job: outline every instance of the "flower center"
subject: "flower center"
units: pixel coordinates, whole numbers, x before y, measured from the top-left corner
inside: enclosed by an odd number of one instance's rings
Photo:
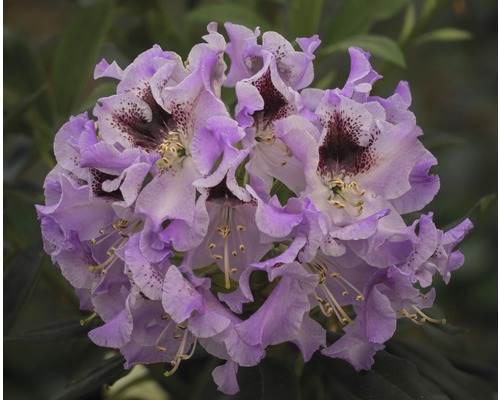
[[[276,139],[274,129],[265,129],[261,130],[257,130],[255,140],[260,143],[263,142],[274,143]]]
[[[364,189],[360,189],[357,183],[353,180],[347,185],[342,179],[335,178],[328,181],[328,186],[331,192],[328,199],[328,202],[337,208],[342,209],[352,215],[351,209],[355,209],[357,213],[353,215],[358,217],[362,213],[364,201],[362,198],[366,192]]]
[[[231,257],[235,258],[240,254],[244,254],[246,249],[241,236],[241,232],[246,231],[247,227],[236,222],[234,217],[233,208],[229,206],[223,206],[221,210],[221,225],[217,225],[216,229],[212,231],[208,240],[207,241],[208,245],[206,247],[212,258],[223,263],[225,278],[225,289],[231,289],[230,275],[236,273],[237,269],[231,267]],[[220,238],[212,241],[213,235],[216,231]],[[215,253],[218,248],[222,248],[222,253]],[[219,245],[215,243],[219,241]]]
[[[169,131],[166,140],[165,138],[158,148],[158,152],[162,157],[156,162],[159,167],[167,168],[173,165],[181,162],[185,156],[189,155],[185,141],[183,136],[180,132],[176,131]]]
[[[275,166],[286,166],[288,158],[293,156],[293,154],[289,148],[279,139],[276,139],[274,129],[265,129],[263,130],[257,130],[255,140],[260,144],[256,146],[256,151],[259,151],[269,164]]]

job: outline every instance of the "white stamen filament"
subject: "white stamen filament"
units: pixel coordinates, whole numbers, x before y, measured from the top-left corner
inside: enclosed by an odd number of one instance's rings
[[[156,350],[162,352],[166,351],[166,349],[164,346],[160,346],[159,344],[160,340],[164,337],[167,331],[171,325],[172,323],[171,319],[164,328],[158,337],[155,342],[155,346]],[[162,319],[164,319],[163,317],[162,315]]]
[[[225,288],[229,290],[231,286],[229,278],[230,270],[231,269],[229,263],[229,249],[228,236],[224,237],[224,263],[225,283]]]
[[[175,372],[183,359],[186,359],[192,356],[192,354],[188,355],[184,354],[184,352],[186,344],[189,331],[186,329],[184,332],[181,343],[179,347],[176,355],[174,359],[170,364],[174,367],[170,370],[165,372],[164,376],[168,377],[175,373]]]
[[[320,286],[323,291],[323,292],[333,307],[333,309],[337,317],[344,324],[348,323],[353,326],[353,322],[352,320],[346,313],[340,305],[334,296],[328,288],[325,283],[321,283]],[[342,317],[339,316],[340,313]]]
[[[417,314],[421,316],[424,321],[427,321],[432,323],[441,324],[446,324],[446,319],[438,319],[432,318],[428,316],[419,309],[414,305],[412,305],[412,307],[416,312]]]

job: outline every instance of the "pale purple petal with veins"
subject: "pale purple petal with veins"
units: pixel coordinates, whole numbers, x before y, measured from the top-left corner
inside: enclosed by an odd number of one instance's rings
[[[282,273],[280,282],[263,304],[250,318],[237,325],[236,328],[240,336],[249,344],[260,344],[265,347],[269,345],[276,344],[286,341],[295,339],[300,330],[304,314],[310,310],[310,304],[307,296],[313,291],[318,282],[318,277],[307,273],[303,267],[297,263],[291,263],[285,268],[281,269]]]
[[[239,392],[239,386],[237,381],[236,376],[238,369],[238,364],[230,360],[229,360],[224,364],[215,368],[212,373],[212,376],[217,386],[218,390],[228,395],[233,395]]]

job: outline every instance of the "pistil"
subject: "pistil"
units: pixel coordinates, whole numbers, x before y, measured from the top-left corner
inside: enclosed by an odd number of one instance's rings
[[[192,346],[191,352],[189,354],[185,354],[185,349],[189,332],[186,328],[184,333],[176,355],[174,359],[171,363],[172,369],[164,373],[164,376],[168,377],[174,374],[178,368],[182,360],[186,360],[192,357],[194,353],[196,346],[197,341],[195,340]]]

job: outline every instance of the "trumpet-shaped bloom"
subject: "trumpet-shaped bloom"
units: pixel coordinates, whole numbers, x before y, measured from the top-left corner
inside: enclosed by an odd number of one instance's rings
[[[238,366],[251,367],[262,361],[268,347],[291,341],[306,362],[321,347],[323,355],[345,359],[357,370],[370,369],[376,352],[394,335],[399,317],[418,323],[444,323],[423,312],[434,303],[433,277],[437,272],[447,284],[453,271],[463,265],[464,257],[456,248],[473,226],[468,219],[446,232],[435,227],[432,212],[421,216],[409,227],[401,214],[421,210],[436,195],[440,180],[429,171],[437,161],[418,139],[423,134],[410,110],[411,96],[408,84],[401,81],[388,99],[370,95],[375,83],[382,78],[371,66],[368,53],[358,48],[350,48],[351,69],[343,88],[321,90],[307,87],[312,83],[314,52],[320,43],[317,36],[296,39],[299,51],[277,32],[261,32],[226,22],[228,44],[212,22],[202,42],[193,47],[184,63],[179,55],[153,46],[124,68],[104,60],[95,67],[94,78],[108,77],[117,80],[116,94],[98,100],[91,117],[85,113],[72,118],[55,134],[54,149],[57,164],[44,181],[45,205],[37,205],[45,250],[77,292],[81,308],[101,318],[102,324],[88,333],[95,344],[116,349],[124,355],[126,369],[136,364],[169,363],[167,377],[192,356],[198,345],[226,363],[215,368],[212,375],[220,390],[230,395],[238,392]],[[222,87],[233,91],[237,101],[233,117],[221,98]],[[332,344],[326,344],[326,331],[332,327],[343,328],[344,335]]]

